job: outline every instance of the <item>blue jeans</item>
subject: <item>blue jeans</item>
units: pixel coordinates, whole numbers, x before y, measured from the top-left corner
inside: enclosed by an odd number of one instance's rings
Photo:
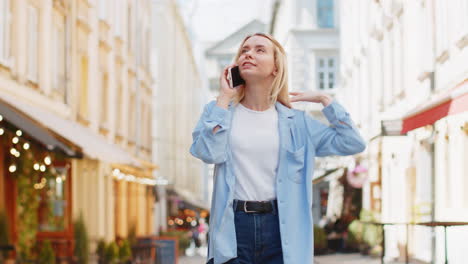
[[[279,222],[278,214],[275,207],[272,212],[260,214],[261,213],[246,213],[242,211],[235,211],[235,223],[237,246],[237,257],[225,263],[227,264],[283,264],[283,256],[281,242]],[[233,208],[237,207],[237,202],[235,199]]]

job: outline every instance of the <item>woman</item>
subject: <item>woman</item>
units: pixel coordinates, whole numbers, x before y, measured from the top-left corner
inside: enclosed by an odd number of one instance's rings
[[[313,220],[311,212],[312,200],[312,181],[314,157],[332,155],[350,155],[362,152],[365,148],[365,144],[346,111],[328,95],[310,91],[302,93],[288,93],[286,61],[285,51],[278,42],[268,35],[257,33],[244,39],[235,58],[235,65],[239,66],[241,75],[246,84],[235,88],[229,87],[227,77],[230,66],[225,69],[220,78],[220,93],[216,100],[206,105],[203,113],[193,133],[193,143],[190,150],[191,154],[207,163],[215,164],[214,187],[211,210],[208,255],[208,263],[219,264],[223,263],[296,264],[313,263]],[[329,127],[313,119],[302,111],[292,109],[290,102],[298,101],[321,103],[324,107],[323,112],[333,126]]]

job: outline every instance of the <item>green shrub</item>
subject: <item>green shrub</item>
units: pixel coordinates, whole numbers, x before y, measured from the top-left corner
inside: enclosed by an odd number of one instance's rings
[[[118,262],[119,253],[119,249],[118,245],[114,242],[112,242],[107,245],[105,253],[105,263],[108,264],[114,264]]]
[[[125,262],[131,259],[132,255],[130,244],[128,240],[126,239],[124,240],[123,240],[120,247],[119,248],[119,259],[121,262]]]
[[[96,253],[99,259],[99,263],[104,263],[105,261],[106,246],[106,242],[102,239],[101,238],[98,242],[96,250]]]
[[[50,241],[46,240],[45,240],[39,253],[37,264],[55,264],[55,254],[52,248]]]
[[[316,225],[314,225],[314,248],[319,249],[326,249],[328,245],[327,235],[324,229]]]
[[[89,243],[87,231],[82,215],[80,214],[79,218],[75,221],[74,226],[74,237],[75,241],[74,254],[80,264],[88,264],[89,254]]]

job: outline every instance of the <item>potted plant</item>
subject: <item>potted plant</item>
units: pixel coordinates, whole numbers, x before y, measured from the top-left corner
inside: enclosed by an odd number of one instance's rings
[[[130,263],[132,255],[130,244],[130,242],[126,239],[123,239],[119,248],[119,257],[120,263]]]
[[[74,226],[74,237],[75,241],[74,254],[75,257],[77,262],[81,264],[88,264],[89,256],[89,243],[87,231],[82,214],[80,212],[80,214],[79,218],[75,221]]]
[[[106,242],[102,239],[100,240],[99,240],[97,245],[96,252],[96,253],[98,257],[98,263],[100,264],[104,264],[105,262],[106,246],[107,248]]]
[[[105,253],[105,263],[108,264],[114,264],[118,263],[119,252],[119,248],[117,244],[114,242],[112,242],[107,245]]]
[[[316,254],[317,255],[325,254],[327,250],[328,243],[327,239],[327,235],[324,229],[316,225],[314,225],[314,251]]]
[[[42,246],[38,256],[38,260],[37,263],[40,264],[55,264],[56,262],[54,250],[52,248],[51,244],[49,240],[45,240]]]

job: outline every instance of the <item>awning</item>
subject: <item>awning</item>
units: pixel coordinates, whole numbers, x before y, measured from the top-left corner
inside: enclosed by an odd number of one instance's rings
[[[336,169],[327,170],[324,174],[314,178],[315,179],[312,179],[313,184],[317,184],[321,182],[330,178],[334,178],[334,177],[343,175],[344,169],[342,168],[334,168]]]
[[[33,120],[36,123],[41,124],[45,127],[48,128],[50,133],[55,134],[56,137],[60,137],[81,149],[89,158],[99,160],[110,163],[117,163],[126,164],[139,167],[140,165],[133,157],[133,156],[115,144],[109,143],[105,137],[95,133],[88,128],[81,125],[76,122],[69,120],[67,120],[51,112],[25,103],[10,95],[4,93],[0,93],[0,100],[4,101],[15,108],[14,110]]]
[[[444,117],[467,111],[468,111],[468,79],[449,91],[441,95],[437,96],[428,102],[418,107],[412,111],[404,118],[401,134],[406,134],[407,132],[423,126],[432,124]]]
[[[196,198],[195,195],[191,192],[185,189],[173,186],[172,188],[168,189],[169,192],[173,191],[176,195],[183,199],[186,203],[190,204],[195,207],[202,209],[209,210],[210,206],[208,203]]]
[[[26,133],[32,138],[45,146],[49,151],[60,152],[64,154],[69,157],[76,158],[81,157],[80,153],[77,152],[54,137],[48,130],[25,115],[19,112],[14,110],[12,106],[0,99],[0,114],[5,120],[24,132]]]

